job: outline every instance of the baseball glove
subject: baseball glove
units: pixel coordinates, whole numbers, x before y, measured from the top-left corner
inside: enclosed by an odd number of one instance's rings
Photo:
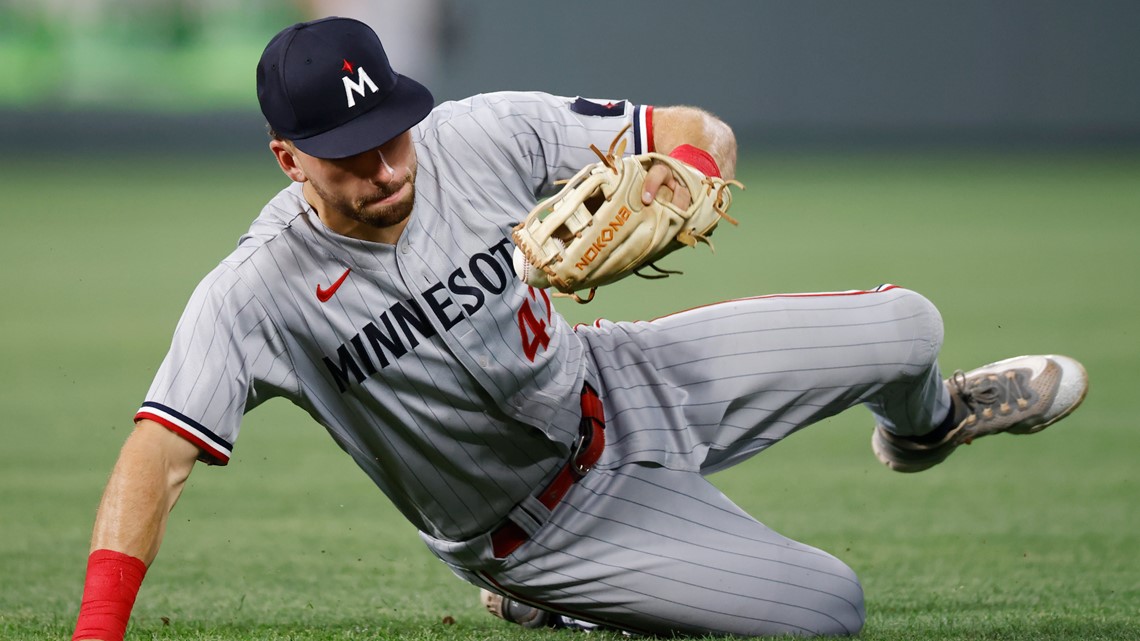
[[[740,182],[707,176],[670,156],[654,153],[623,157],[625,128],[615,138],[606,154],[591,145],[600,160],[580,170],[557,194],[539,203],[513,230],[516,270],[523,280],[536,287],[552,286],[582,304],[593,299],[596,289],[634,273],[645,278],[662,278],[678,272],[657,268],[655,262],[675,250],[702,242],[712,246],[709,236],[722,218],[736,226],[737,222],[727,214],[732,198],[729,185],[743,188]],[[652,204],[644,206],[641,196],[647,172],[653,163],[664,163],[673,174],[677,183],[688,189],[692,203],[683,210],[672,203],[673,191],[663,187]],[[589,295],[583,299],[576,292],[589,289]],[[657,273],[641,273],[647,267]]]

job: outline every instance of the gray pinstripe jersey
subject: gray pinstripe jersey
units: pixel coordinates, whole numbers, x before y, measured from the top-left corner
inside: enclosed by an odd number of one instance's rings
[[[323,226],[294,183],[265,207],[235,251],[202,281],[190,301],[138,417],[155,419],[199,445],[207,462],[227,463],[243,414],[273,396],[287,397],[317,420],[420,530],[440,538],[457,539],[488,529],[563,464],[577,431],[577,394],[586,371],[582,342],[551,308],[545,294],[519,283],[511,268],[509,230],[553,184],[596,158],[588,145],[605,146],[631,120],[629,151],[642,151],[648,134],[646,110],[623,102],[608,109],[538,93],[496,93],[440,105],[412,131],[419,163],[414,210],[397,245],[377,244],[336,235]],[[329,300],[319,301],[317,287],[329,290],[344,277]]]

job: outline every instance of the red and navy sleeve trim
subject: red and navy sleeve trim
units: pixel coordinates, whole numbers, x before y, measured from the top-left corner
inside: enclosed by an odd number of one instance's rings
[[[633,154],[636,155],[655,151],[653,140],[652,106],[637,105],[634,109],[633,118],[633,144],[634,142]]]
[[[218,436],[204,426],[174,409],[158,403],[148,401],[144,403],[134,417],[135,422],[145,419],[157,422],[198,447],[202,451],[199,460],[212,465],[226,465],[232,453],[232,444]]]

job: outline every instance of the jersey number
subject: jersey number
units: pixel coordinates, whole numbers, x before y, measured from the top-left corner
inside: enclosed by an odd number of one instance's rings
[[[547,321],[551,314],[551,302],[545,290],[529,287],[529,299],[524,301],[517,315],[522,347],[526,358],[532,362],[540,349],[545,351],[550,342]],[[535,306],[537,302],[540,313],[544,311],[546,320],[540,320],[535,313]],[[538,302],[541,295],[542,303]]]

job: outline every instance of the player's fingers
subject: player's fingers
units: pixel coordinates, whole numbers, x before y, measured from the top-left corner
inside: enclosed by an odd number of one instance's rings
[[[645,206],[651,204],[655,196],[662,186],[670,186],[669,184],[673,179],[672,173],[666,165],[662,164],[653,164],[648,171],[644,183],[644,188],[642,196],[642,201]]]
[[[687,210],[692,201],[691,195],[686,186],[682,183],[678,182],[674,188],[673,204],[682,210]]]
[[[670,202],[680,209],[685,210],[689,207],[692,201],[691,195],[685,185],[677,179],[666,164],[653,164],[648,172],[644,184],[644,189],[642,197],[643,204],[648,205],[653,201],[655,194],[659,201]]]

